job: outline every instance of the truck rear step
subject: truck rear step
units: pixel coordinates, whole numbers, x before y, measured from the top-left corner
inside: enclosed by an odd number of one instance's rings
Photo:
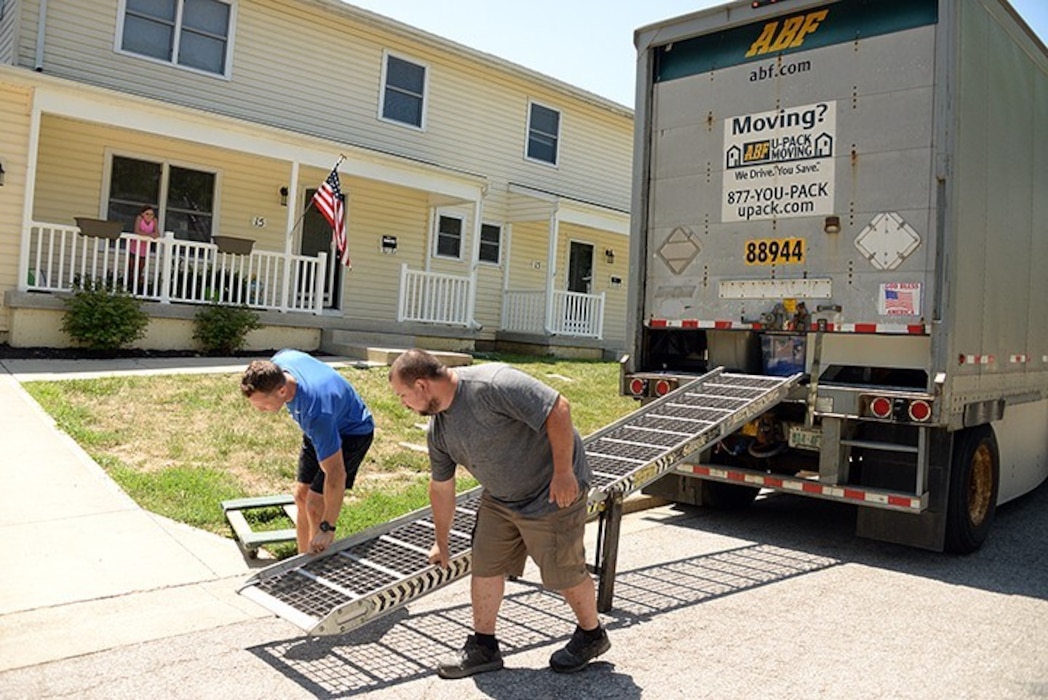
[[[468,574],[471,567],[471,534],[482,491],[479,487],[458,495],[450,542],[451,554],[448,569],[441,569],[427,562],[435,528],[428,507],[337,542],[322,555],[299,555],[256,573],[238,592],[313,635],[343,634]],[[640,489],[670,471],[686,457],[710,446],[783,400],[802,375],[783,377],[731,374],[718,369],[700,377],[583,439],[594,477],[588,498],[589,515],[601,518],[594,571],[600,576],[599,605],[603,611],[610,607],[618,540],[618,521],[623,497]]]

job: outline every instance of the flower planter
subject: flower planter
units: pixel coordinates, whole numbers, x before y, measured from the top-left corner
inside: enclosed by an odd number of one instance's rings
[[[123,230],[123,223],[119,221],[104,220],[92,218],[80,217],[74,217],[76,223],[79,228],[82,235],[107,239],[112,240],[116,240],[120,238]]]
[[[252,251],[255,240],[228,236],[213,236],[212,241],[218,248],[219,252],[241,255],[249,255]]]

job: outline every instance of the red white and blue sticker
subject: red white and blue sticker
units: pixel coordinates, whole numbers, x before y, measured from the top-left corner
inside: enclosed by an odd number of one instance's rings
[[[921,311],[921,300],[922,284],[915,282],[893,282],[880,284],[879,305],[879,314],[883,316],[919,316]]]

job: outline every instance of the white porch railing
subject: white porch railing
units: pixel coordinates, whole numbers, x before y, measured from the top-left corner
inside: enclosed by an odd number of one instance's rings
[[[103,281],[114,288],[122,288],[137,297],[163,303],[219,303],[241,305],[264,310],[321,313],[323,306],[323,274],[327,257],[323,253],[315,258],[270,251],[253,251],[246,256],[220,252],[215,244],[175,239],[169,231],[160,240],[124,233],[117,239],[85,236],[75,227],[33,222],[27,238],[27,251],[19,274],[26,291],[61,292],[71,291],[77,284],[87,280]],[[148,251],[139,271],[128,247],[133,240],[146,243]]]
[[[475,281],[473,277],[457,276],[409,269],[406,264],[402,265],[398,309],[398,322],[412,321],[449,324],[469,327],[472,322],[472,298]]]
[[[507,290],[503,296],[502,319],[501,329],[506,331],[537,334],[547,333],[568,336],[602,338],[605,297],[604,293],[597,295],[554,290],[549,298],[545,292],[530,290]]]

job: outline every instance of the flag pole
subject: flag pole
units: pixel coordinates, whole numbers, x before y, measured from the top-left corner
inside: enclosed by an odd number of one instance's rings
[[[290,239],[294,233],[294,232],[302,223],[306,214],[314,204],[314,198],[311,198],[296,221],[289,230],[286,236],[286,240]],[[330,172],[335,172],[344,160],[347,159],[345,155],[340,153],[339,157]]]

